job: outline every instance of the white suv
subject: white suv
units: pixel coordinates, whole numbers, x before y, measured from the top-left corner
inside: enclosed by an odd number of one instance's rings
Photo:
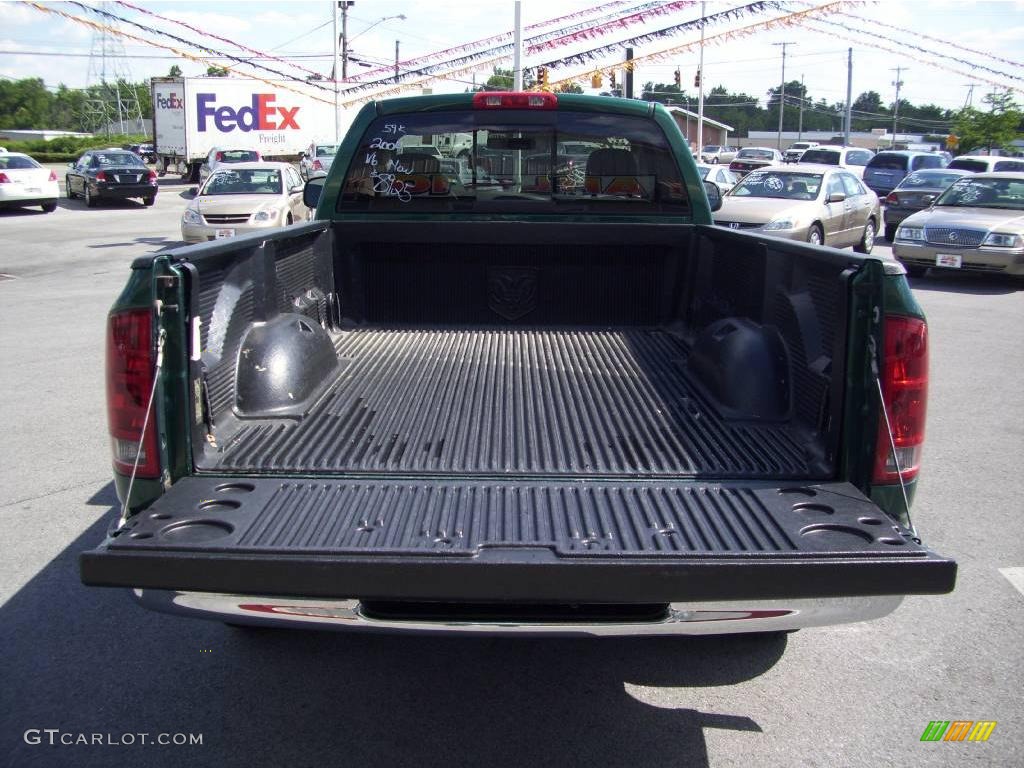
[[[790,145],[783,154],[784,161],[787,163],[793,163],[798,162],[805,151],[813,147],[817,147],[820,143],[812,141],[797,141]]]
[[[797,162],[824,165],[830,165],[842,167],[849,171],[859,178],[863,178],[864,168],[874,155],[871,150],[856,147],[832,145],[820,145],[804,150]]]

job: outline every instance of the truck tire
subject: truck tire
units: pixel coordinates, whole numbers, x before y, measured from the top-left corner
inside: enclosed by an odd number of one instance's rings
[[[876,235],[876,226],[873,219],[869,218],[865,226],[862,237],[858,244],[854,246],[854,250],[859,253],[866,254],[870,254],[873,248]]]
[[[191,163],[188,167],[188,173],[186,181],[189,183],[198,184],[200,175],[201,164],[197,163]]]
[[[825,245],[825,240],[823,230],[820,224],[815,223],[810,227],[806,241],[814,245]]]

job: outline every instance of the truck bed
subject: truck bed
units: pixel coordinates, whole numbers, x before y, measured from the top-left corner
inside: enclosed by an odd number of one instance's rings
[[[821,469],[805,451],[809,432],[796,423],[764,424],[722,418],[687,372],[688,346],[674,334],[659,328],[574,329],[570,328],[504,328],[424,329],[363,328],[341,332],[334,341],[342,372],[309,413],[300,419],[238,421],[208,468],[220,471],[438,473],[485,475],[643,476],[820,478]]]

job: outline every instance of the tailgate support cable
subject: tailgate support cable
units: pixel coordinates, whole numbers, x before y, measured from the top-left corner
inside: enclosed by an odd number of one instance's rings
[[[869,343],[872,375],[874,379],[878,395],[880,407],[885,423],[888,435],[892,458],[895,465],[904,503],[908,529],[911,533],[915,542],[921,544],[920,539],[911,519],[909,500],[896,446],[893,429],[883,393],[878,362],[877,346],[874,337],[870,336]]]
[[[157,352],[153,378],[153,382],[137,447],[135,459],[129,481],[128,488],[123,501],[121,512],[114,533],[122,532],[127,523],[130,512],[129,505],[139,462],[143,451],[143,445],[159,380],[159,376],[164,360],[164,347],[167,334],[165,329],[160,328],[157,341]],[[157,316],[161,313],[158,305]]]

